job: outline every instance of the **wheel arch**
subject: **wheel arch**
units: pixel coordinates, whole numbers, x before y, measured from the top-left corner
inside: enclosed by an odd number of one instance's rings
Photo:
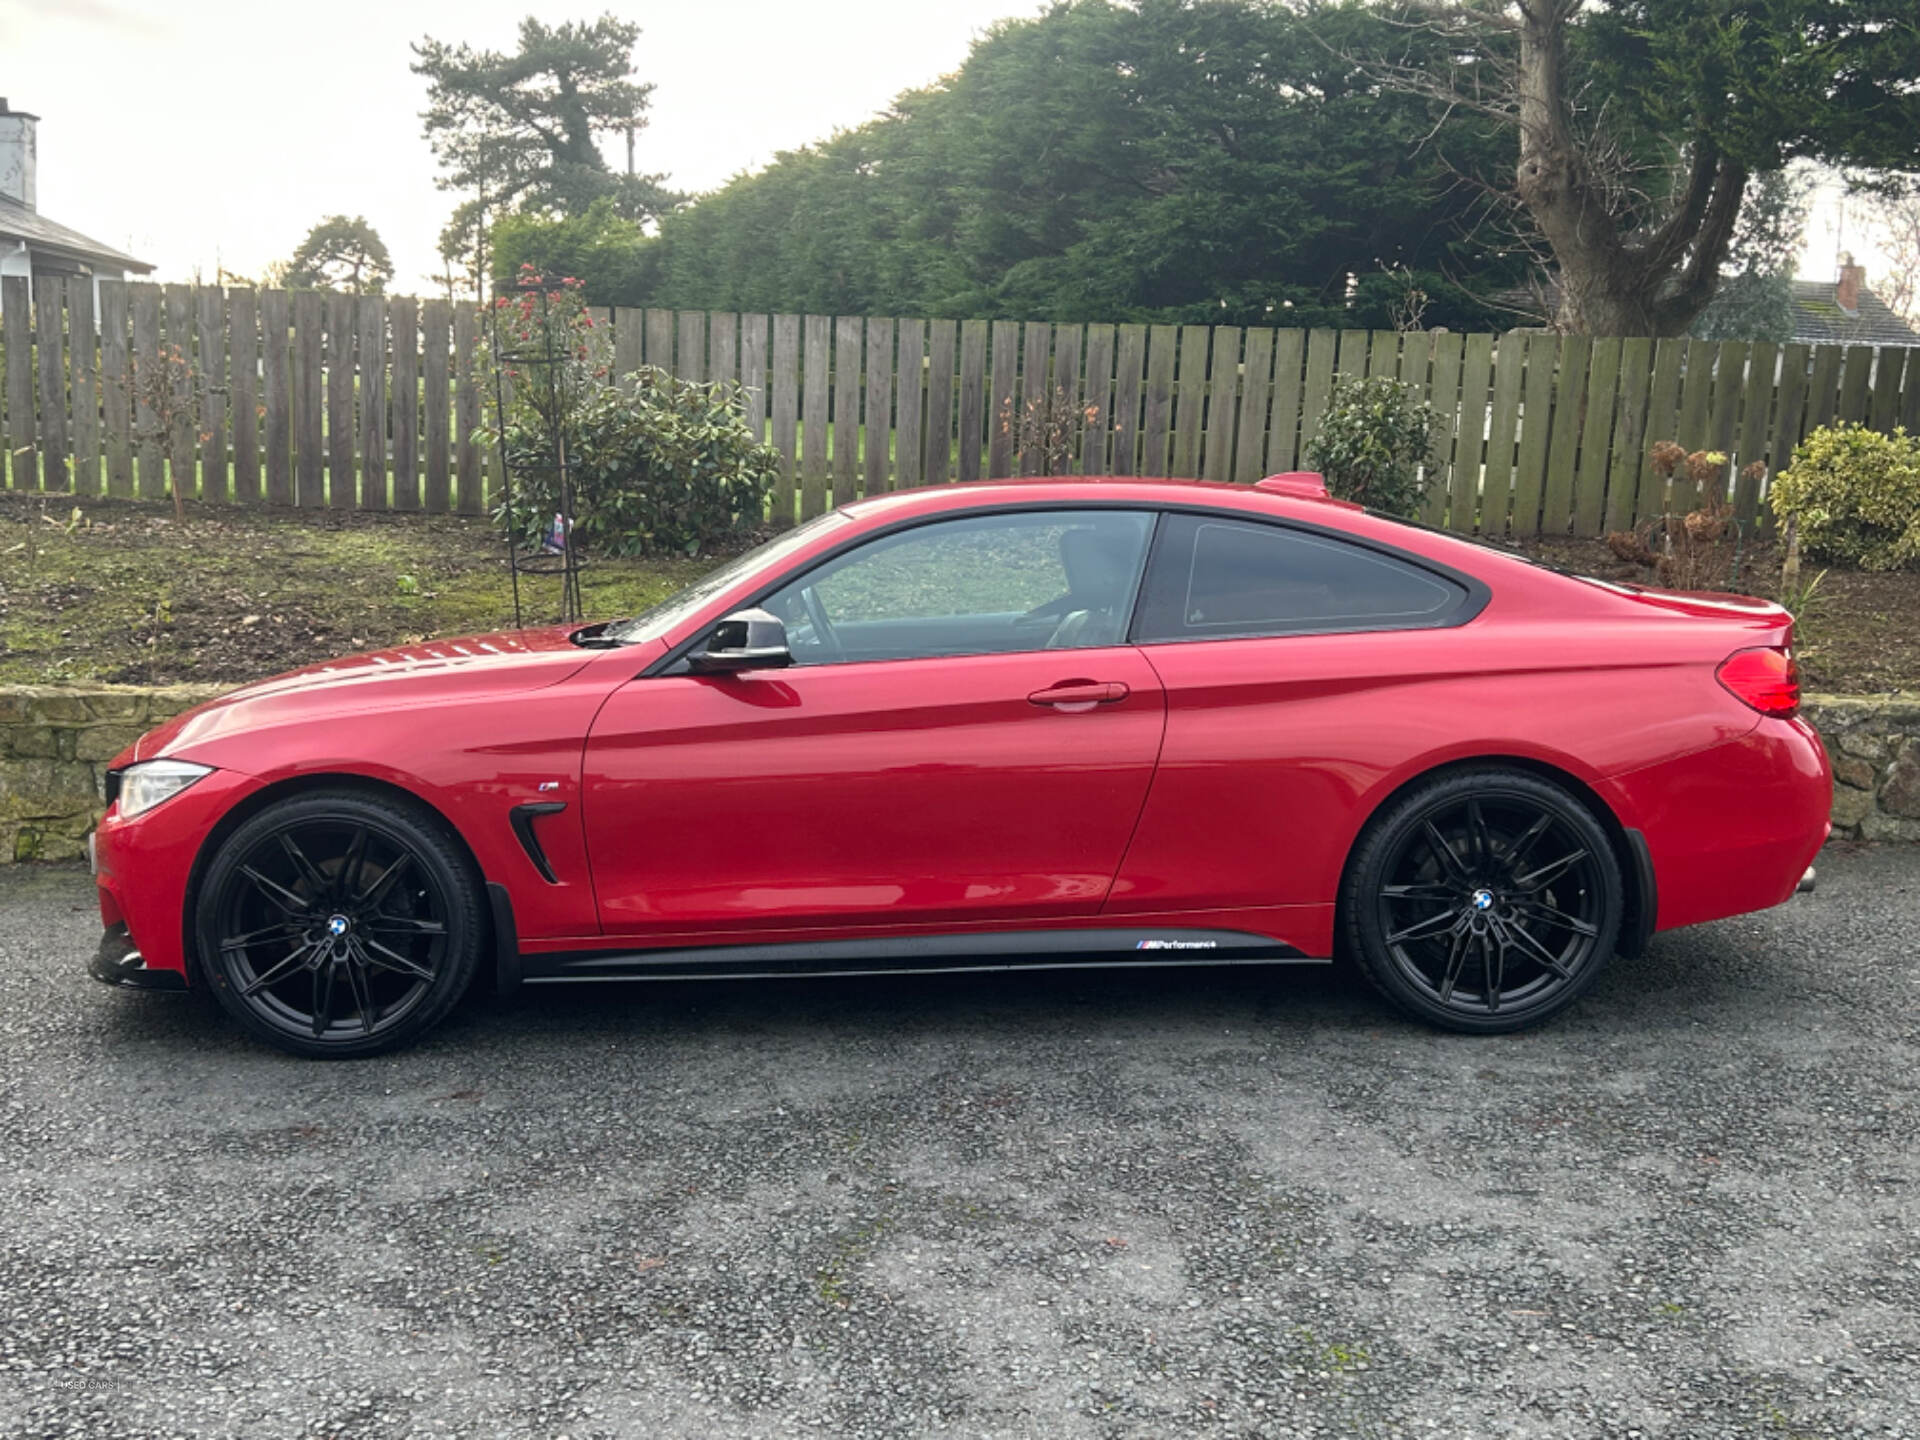
[[[1618,952],[1633,957],[1643,952],[1654,928],[1657,905],[1655,878],[1646,843],[1639,831],[1628,826],[1596,787],[1570,769],[1539,757],[1507,753],[1491,753],[1457,757],[1416,770],[1374,797],[1343,858],[1335,902],[1344,907],[1348,875],[1363,842],[1378,817],[1413,788],[1458,771],[1485,768],[1506,768],[1530,774],[1563,788],[1590,813],[1609,838],[1623,881],[1623,910]]]
[[[355,791],[378,799],[399,800],[425,811],[441,824],[471,868],[484,893],[487,878],[470,841],[446,812],[416,791],[394,781],[352,772],[322,771],[281,778],[247,794],[220,817],[201,841],[190,869],[181,909],[182,949],[190,984],[200,984],[198,947],[194,933],[201,884],[211,860],[225,840],[245,822],[273,804],[319,791]]]

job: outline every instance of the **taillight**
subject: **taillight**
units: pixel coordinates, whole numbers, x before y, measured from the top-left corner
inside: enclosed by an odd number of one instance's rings
[[[1800,686],[1797,665],[1789,647],[1758,647],[1736,651],[1717,668],[1717,678],[1726,689],[1745,704],[1764,715],[1783,717],[1796,714],[1800,703]]]

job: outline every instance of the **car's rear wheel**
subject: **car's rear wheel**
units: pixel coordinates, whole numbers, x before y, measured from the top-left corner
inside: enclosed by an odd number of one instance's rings
[[[220,846],[201,884],[196,914],[201,972],[223,1007],[254,1035],[300,1055],[342,1058],[374,1054],[409,1043],[443,1018],[471,982],[486,936],[481,890],[469,861],[435,817],[420,807],[348,790],[299,796],[271,806],[246,821]]]
[[[1342,900],[1351,945],[1366,978],[1401,1008],[1429,1022],[1472,1034],[1523,1029],[1565,1009],[1592,985],[1614,952],[1623,910],[1623,879],[1607,833],[1586,807],[1560,786],[1518,770],[1477,768],[1437,777],[1400,798],[1368,827],[1350,864]]]

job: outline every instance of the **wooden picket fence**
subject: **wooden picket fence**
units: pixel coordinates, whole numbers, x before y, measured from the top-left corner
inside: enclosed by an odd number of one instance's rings
[[[749,418],[784,461],[771,512],[780,522],[888,489],[1042,472],[1051,463],[1038,447],[1020,448],[1021,416],[1031,407],[1071,415],[1066,468],[1077,474],[1180,476],[1244,482],[1303,465],[1338,375],[1390,375],[1414,388],[1438,417],[1425,519],[1464,533],[1595,535],[1693,504],[1691,484],[1654,475],[1648,449],[1658,439],[1727,452],[1729,478],[1756,459],[1777,473],[1809,428],[1843,419],[1920,431],[1920,351],[1875,347],[1485,334],[926,320],[623,309],[593,312],[611,330],[616,371],[652,364],[690,379],[738,381]],[[497,455],[481,426],[492,411],[491,376],[481,373],[484,317],[474,306],[442,300],[99,282],[78,281],[44,277],[1,281],[6,479],[11,489],[161,499],[179,476],[182,493],[209,502],[482,513],[500,485]],[[171,427],[159,425],[128,377],[168,362],[179,393]],[[1764,479],[1740,479],[1732,494],[1742,520],[1764,519]]]

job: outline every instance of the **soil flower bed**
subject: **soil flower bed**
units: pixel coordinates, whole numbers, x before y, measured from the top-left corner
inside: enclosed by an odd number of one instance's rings
[[[512,585],[499,532],[482,518],[316,511],[262,511],[189,504],[184,525],[167,508],[110,501],[0,495],[0,683],[112,682],[129,684],[238,683],[338,655],[445,635],[495,630],[513,625]],[[718,562],[705,559],[594,560],[582,573],[588,618],[611,618],[636,612],[684,586]],[[558,581],[549,577],[522,577],[523,617],[529,625],[558,618]]]

